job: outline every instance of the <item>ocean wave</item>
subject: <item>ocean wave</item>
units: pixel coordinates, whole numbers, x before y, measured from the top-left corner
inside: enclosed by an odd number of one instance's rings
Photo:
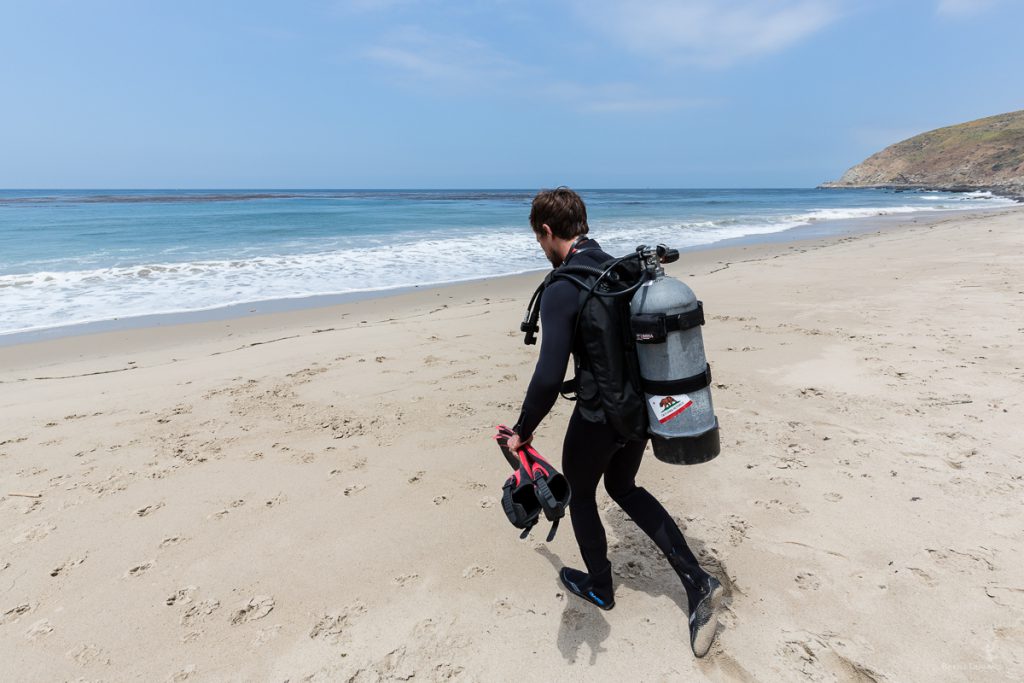
[[[55,260],[32,272],[0,274],[0,335],[117,318],[205,310],[260,301],[367,292],[454,282],[545,269],[549,266],[528,228],[508,226],[477,232],[462,228],[445,231],[434,230],[403,237],[403,242],[369,239],[343,246],[309,242],[309,253],[252,254],[240,249],[234,258],[198,258],[191,252],[179,261],[167,249],[164,260],[128,265],[60,269]],[[682,250],[735,238],[754,237],[825,222],[927,211],[975,209],[978,200],[993,207],[1012,202],[984,193],[945,196],[948,201],[880,207],[815,208],[793,213],[780,209],[753,214],[695,218],[688,220],[654,217],[609,219],[594,225],[594,235],[610,253],[629,253],[639,244],[664,243]]]

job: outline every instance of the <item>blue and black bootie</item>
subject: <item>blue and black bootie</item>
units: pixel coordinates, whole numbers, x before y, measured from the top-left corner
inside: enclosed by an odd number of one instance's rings
[[[604,570],[590,574],[568,567],[563,567],[560,571],[560,579],[566,589],[575,595],[595,605],[604,610],[611,610],[614,606],[614,594],[611,575],[611,568],[610,563]]]

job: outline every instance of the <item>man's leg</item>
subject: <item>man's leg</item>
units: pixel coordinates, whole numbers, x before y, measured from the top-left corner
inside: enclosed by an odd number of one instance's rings
[[[636,486],[635,479],[646,444],[642,442],[629,442],[612,457],[605,474],[605,487],[610,496],[657,545],[668,558],[677,572],[697,575],[703,572],[677,524],[660,502],[644,488]]]
[[[695,654],[702,657],[711,646],[718,619],[714,613],[723,594],[719,581],[701,568],[674,519],[649,492],[634,483],[646,444],[642,442],[629,442],[612,456],[605,473],[605,487],[611,497],[658,546],[667,558],[679,577],[687,594],[691,645]]]
[[[572,490],[570,516],[574,533],[587,569],[586,573],[567,568],[562,569],[562,579],[568,588],[581,597],[607,609],[613,605],[613,592],[610,563],[607,558],[607,543],[605,531],[600,519],[596,502],[597,486],[611,457],[619,446],[615,433],[607,425],[587,422],[574,410],[564,439],[562,468]],[[587,595],[592,591],[594,596]]]

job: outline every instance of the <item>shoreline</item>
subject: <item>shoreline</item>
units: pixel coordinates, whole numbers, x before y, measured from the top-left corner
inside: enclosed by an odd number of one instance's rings
[[[967,184],[943,186],[910,183],[852,184],[844,184],[837,180],[819,184],[816,188],[829,190],[860,189],[870,189],[889,190],[897,192],[934,192],[957,193],[988,192],[995,196],[1002,197],[1020,203],[1024,203],[1024,186],[1014,185],[971,185]]]
[[[322,309],[359,303],[364,301],[387,300],[405,295],[463,286],[471,287],[490,280],[505,278],[536,277],[548,269],[444,282],[333,294],[319,294],[244,302],[196,310],[157,313],[92,321],[0,334],[0,349],[72,337],[91,336],[139,329],[160,328],[207,323],[219,323],[298,311]],[[933,211],[820,221],[772,233],[748,235],[680,249],[682,257],[716,251],[763,246],[797,244],[809,241],[836,239],[881,229],[898,229],[904,226],[956,217],[970,218],[976,216],[998,215],[1002,212],[1024,211],[1024,207],[1004,207]],[[600,240],[600,235],[595,230],[595,238]]]
[[[299,337],[356,329],[365,329],[410,317],[429,316],[459,301],[489,301],[497,299],[514,302],[516,314],[501,323],[516,331],[529,298],[547,270],[411,289],[319,306],[287,306],[277,311],[249,312],[233,317],[193,319],[191,314],[158,315],[160,323],[34,338],[7,344],[0,335],[0,384],[30,379],[16,372],[68,363],[92,368],[91,360],[108,358],[116,362],[95,371],[100,373],[131,371],[146,363],[175,363],[183,360],[172,352],[183,345],[193,346],[203,353],[222,353]],[[1024,206],[975,211],[931,212],[927,216],[910,218],[900,215],[847,220],[847,232],[813,236],[814,225],[766,235],[776,240],[745,243],[746,238],[735,238],[730,245],[698,247],[684,253],[684,258],[666,268],[667,273],[684,280],[710,275],[736,264],[772,260],[800,253],[834,247],[853,240],[897,234],[922,228],[933,228],[952,221],[974,222],[1006,215],[1024,216]],[[804,239],[784,239],[801,230]],[[127,355],[148,360],[127,362]],[[56,329],[77,331],[77,325]],[[507,299],[508,292],[516,292],[515,299]],[[279,300],[290,304],[296,300]],[[244,304],[237,308],[252,308]]]

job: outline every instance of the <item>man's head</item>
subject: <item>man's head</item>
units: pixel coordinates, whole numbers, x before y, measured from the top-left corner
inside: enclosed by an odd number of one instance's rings
[[[535,197],[532,204],[529,220],[538,242],[553,265],[557,266],[561,264],[572,241],[588,232],[586,209],[584,202],[578,194],[569,188],[563,186],[552,190],[542,190]]]

